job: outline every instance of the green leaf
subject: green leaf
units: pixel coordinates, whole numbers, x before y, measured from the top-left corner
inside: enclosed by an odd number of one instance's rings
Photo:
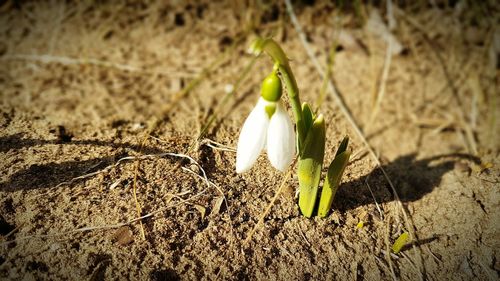
[[[306,138],[303,150],[298,163],[298,177],[300,190],[299,197],[299,207],[303,215],[307,217],[311,217],[313,213],[316,201],[322,166],[324,156],[325,138],[325,132],[326,128],[323,116],[320,114],[313,123]]]
[[[343,140],[341,142],[339,146],[335,155],[335,157],[336,157],[343,152],[347,150],[348,145],[349,141],[349,137],[347,136],[345,136]]]
[[[307,133],[312,126],[313,124],[314,119],[312,111],[308,103],[307,102],[303,102],[305,103],[302,103],[302,116],[304,121],[305,129],[306,137],[307,135]]]
[[[321,217],[326,217],[330,210],[333,200],[338,189],[341,178],[345,168],[349,160],[350,155],[350,151],[345,151],[346,146],[342,152],[334,158],[329,167],[326,179],[325,180],[321,194],[318,210],[318,215]],[[339,151],[342,146],[343,142],[342,141]]]

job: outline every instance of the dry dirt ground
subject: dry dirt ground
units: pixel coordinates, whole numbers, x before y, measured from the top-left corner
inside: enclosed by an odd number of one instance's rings
[[[245,52],[255,34],[274,37],[285,49],[297,78],[302,98],[316,105],[323,83],[290,21],[284,4],[202,3],[172,3],[72,4],[64,2],[29,2],[3,1],[0,12],[0,280],[193,280],[198,279],[269,280],[498,280],[500,271],[499,148],[498,144],[500,31],[498,2],[476,1],[415,1],[393,3],[395,24],[392,35],[404,47],[387,62],[387,44],[377,27],[368,23],[372,12],[379,13],[384,23],[389,18],[385,2],[340,8],[324,3],[293,3],[311,50],[325,70],[330,49],[337,42],[331,78],[355,120],[380,159],[401,200],[407,219],[382,173],[328,91],[320,109],[328,121],[326,162],[331,160],[336,145],[345,134],[350,135],[353,155],[334,203],[334,210],[326,219],[301,217],[294,194],[298,184],[294,174],[286,179],[285,188],[248,243],[244,242],[285,177],[271,167],[264,154],[250,173],[236,174],[234,149],[241,126],[258,97],[259,83],[273,66],[267,56],[259,58],[245,77],[240,75],[253,58]],[[413,237],[399,254],[390,254],[389,247],[404,230],[413,233]],[[201,140],[196,140],[214,112],[219,114]],[[223,102],[228,85],[234,85],[242,77],[235,91]],[[142,217],[140,221],[134,198],[134,182]],[[187,154],[193,161],[171,154],[157,155],[163,153]]]

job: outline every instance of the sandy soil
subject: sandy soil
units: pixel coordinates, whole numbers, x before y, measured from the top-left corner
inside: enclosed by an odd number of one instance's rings
[[[235,174],[235,153],[210,144],[212,140],[234,149],[242,123],[258,98],[259,84],[272,66],[268,58],[260,58],[225,104],[221,105],[228,84],[235,84],[252,57],[245,52],[256,32],[264,36],[273,35],[289,55],[304,100],[316,102],[322,82],[291,24],[283,5],[207,4],[76,4],[6,1],[0,10],[0,239],[0,280],[194,280],[198,279],[263,280],[498,280],[500,271],[499,147],[498,142],[500,29],[498,4],[463,6],[468,0],[452,6],[417,4],[401,7],[396,14],[395,38],[404,46],[402,52],[393,56],[386,79],[382,79],[387,43],[365,24],[371,11],[378,10],[385,19],[385,4],[375,7],[364,4],[359,14],[353,6],[340,10],[319,1],[314,6],[298,3],[294,6],[307,38],[322,67],[326,68],[329,49],[339,37],[332,78],[350,111],[381,160],[398,193],[408,217],[407,223],[387,181],[329,93],[320,109],[327,119],[327,163],[333,158],[334,148],[345,134],[351,136],[354,155],[347,169],[331,215],[324,219],[301,217],[296,201],[297,176],[288,177],[285,189],[247,245],[244,241],[285,177],[271,167],[264,155],[249,173]],[[389,248],[402,231],[410,231],[413,225],[415,237],[397,254],[389,255]],[[219,117],[200,141],[195,141],[215,110]],[[135,162],[134,157],[171,153],[190,155],[199,165],[171,154],[145,157]],[[139,221],[133,193],[134,178],[143,218]],[[376,101],[381,84],[386,89],[378,107]],[[150,128],[154,128],[143,148],[140,143]]]

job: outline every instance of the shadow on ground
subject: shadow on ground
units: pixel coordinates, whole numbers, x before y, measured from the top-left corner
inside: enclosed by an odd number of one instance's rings
[[[53,162],[45,164],[33,164],[28,168],[17,172],[11,176],[9,180],[0,183],[0,191],[8,191],[27,190],[41,188],[49,188],[54,187],[61,183],[69,181],[76,177],[95,172],[115,163],[121,158],[128,156],[127,153],[122,152],[111,155],[86,160],[76,161],[66,161],[58,163]],[[140,145],[125,143],[118,143],[95,140],[73,140],[67,138],[52,140],[29,139],[23,138],[23,134],[16,134],[10,136],[0,137],[0,153],[30,147],[48,145],[79,145],[106,146],[116,148],[128,148],[133,150],[140,151],[145,154],[157,154],[165,152],[157,148],[145,146],[141,149]]]
[[[402,202],[409,202],[416,201],[432,191],[440,185],[443,175],[454,169],[456,162],[463,161],[470,161],[479,164],[479,158],[466,154],[455,153],[453,154],[445,154],[417,160],[417,154],[414,153],[402,156],[389,163],[382,166],[394,184],[395,189]],[[346,182],[341,185],[333,203],[335,208],[343,211],[367,204],[374,203],[374,199],[379,203],[389,202],[394,200],[394,195],[390,186],[383,174],[380,168],[375,168],[370,173],[355,180]]]
[[[440,184],[443,175],[454,168],[455,162],[464,160],[479,163],[478,158],[465,154],[454,154],[440,155],[417,160],[415,154],[408,154],[382,166],[394,183],[400,199],[404,202],[416,201],[429,193]],[[35,164],[26,169],[16,172],[5,182],[0,183],[0,191],[12,191],[54,187],[61,183],[69,181],[76,177],[97,171],[116,162],[120,158],[127,156],[122,153],[103,157],[80,161],[68,161],[59,163]],[[334,208],[343,211],[355,208],[359,206],[373,203],[375,198],[378,203],[393,201],[394,197],[390,187],[379,168],[375,168],[364,176],[342,184],[334,201]],[[127,148],[139,151],[141,146],[128,143],[116,143],[93,140],[77,140],[73,141],[24,139],[21,133],[0,138],[0,152],[4,152],[28,147],[52,144],[67,145],[84,145],[107,146],[119,148]],[[164,151],[153,147],[144,147],[142,152],[146,154],[158,154]]]

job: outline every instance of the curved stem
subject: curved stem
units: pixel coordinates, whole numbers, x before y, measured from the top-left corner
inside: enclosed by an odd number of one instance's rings
[[[258,55],[264,51],[270,56],[277,65],[282,78],[286,86],[296,124],[297,130],[299,151],[299,155],[301,154],[306,135],[304,122],[303,118],[298,86],[289,64],[287,56],[279,45],[272,38],[261,39],[263,38],[258,38],[251,44],[250,51],[257,55]]]
[[[280,65],[279,70],[287,88],[287,92],[289,97],[292,110],[296,123],[298,139],[299,147],[299,155],[302,155],[302,150],[306,135],[300,99],[298,90],[295,79],[292,72],[288,72],[286,67]]]

